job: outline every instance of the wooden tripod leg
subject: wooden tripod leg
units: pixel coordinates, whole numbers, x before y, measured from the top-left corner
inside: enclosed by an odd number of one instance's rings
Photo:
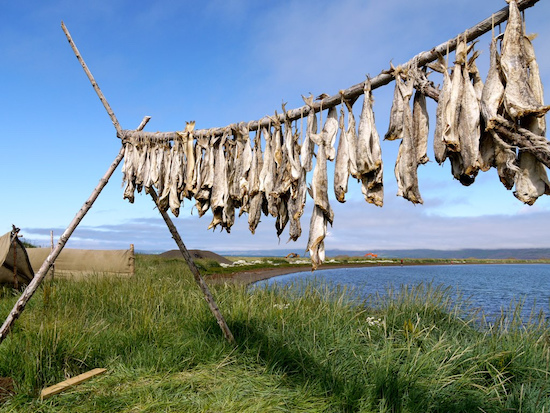
[[[235,344],[235,340],[210,291],[183,242],[176,228],[167,212],[158,207],[158,196],[152,187],[150,193],[166,224],[171,234],[182,254],[193,275],[194,278],[204,295],[204,297],[216,319],[227,341],[232,344]]]

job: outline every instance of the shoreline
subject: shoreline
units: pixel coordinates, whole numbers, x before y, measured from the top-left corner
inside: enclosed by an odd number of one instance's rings
[[[302,265],[293,267],[268,267],[251,270],[239,271],[229,274],[214,274],[208,277],[207,281],[213,284],[224,284],[229,283],[243,285],[247,285],[266,280],[275,277],[283,275],[305,272],[313,272],[311,266],[305,266]],[[405,261],[402,263],[385,263],[382,265],[378,263],[344,264],[328,264],[320,266],[316,271],[329,269],[374,267],[385,266],[413,266],[424,265],[428,266],[435,265],[462,265],[485,264],[481,262],[448,262],[418,263]],[[490,264],[499,264],[491,262]]]

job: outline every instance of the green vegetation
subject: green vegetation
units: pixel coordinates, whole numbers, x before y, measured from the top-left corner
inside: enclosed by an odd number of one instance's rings
[[[467,306],[451,302],[449,291],[431,285],[392,291],[391,298],[373,297],[359,306],[349,301],[345,290],[332,292],[326,287],[309,285],[272,289],[217,285],[211,289],[236,339],[237,346],[228,345],[191,276],[180,260],[168,260],[150,256],[137,256],[134,279],[93,277],[77,282],[57,280],[37,292],[7,338],[0,346],[0,376],[14,378],[17,393],[0,406],[0,411],[31,412],[325,412],[550,412],[550,327],[543,318],[534,317],[529,324],[522,323],[516,312],[490,325],[468,314]],[[42,388],[97,367],[106,367],[109,372],[40,403],[37,396]],[[4,318],[18,298],[4,288],[0,302],[0,312]]]

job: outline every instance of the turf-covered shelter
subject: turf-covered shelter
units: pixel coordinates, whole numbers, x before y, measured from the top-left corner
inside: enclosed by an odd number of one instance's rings
[[[15,232],[9,232],[0,237],[0,284],[5,285],[11,285],[17,288],[30,283],[34,276],[34,272],[30,262],[25,248],[23,244],[18,238]]]

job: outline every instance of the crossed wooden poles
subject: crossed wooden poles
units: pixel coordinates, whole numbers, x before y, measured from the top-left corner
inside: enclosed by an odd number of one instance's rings
[[[38,288],[70,237],[83,218],[90,209],[123,158],[124,154],[124,145],[88,199],[83,205],[60,238],[57,245],[51,252],[17,301],[0,329],[0,344],[7,336],[11,328],[24,309],[27,303]],[[420,53],[403,65],[410,65],[414,64],[420,67],[437,59],[438,54],[444,54],[455,50],[458,38],[464,38],[468,41],[472,41],[491,30],[494,26],[502,23],[508,19],[509,9],[508,5],[486,19],[450,40],[435,47],[429,51]],[[223,333],[226,340],[231,344],[235,344],[235,340],[228,326],[211,294],[207,285],[201,276],[168,213],[158,208],[164,220],[203,294]],[[342,99],[353,100],[360,96],[363,92],[363,82],[342,91],[336,95],[327,97],[309,106],[294,109],[280,115],[281,121],[285,119],[292,121],[298,119],[312,110],[317,112],[340,104]],[[122,129],[115,115],[81,56],[63,22],[62,28],[76,56],[109,115],[119,137],[124,135],[126,131]],[[390,83],[393,79],[392,73],[388,71],[383,71],[371,80],[372,90]],[[194,136],[221,134],[224,128],[218,128],[199,131],[195,131]],[[533,6],[540,0],[523,0],[518,2],[518,6],[521,11]],[[266,119],[247,123],[251,131],[258,129]],[[150,118],[146,116],[136,130],[130,132],[141,133]],[[150,194],[157,205],[158,197],[155,191],[151,188]],[[542,161],[550,168],[550,156]],[[176,132],[165,132],[166,137],[170,138]]]

